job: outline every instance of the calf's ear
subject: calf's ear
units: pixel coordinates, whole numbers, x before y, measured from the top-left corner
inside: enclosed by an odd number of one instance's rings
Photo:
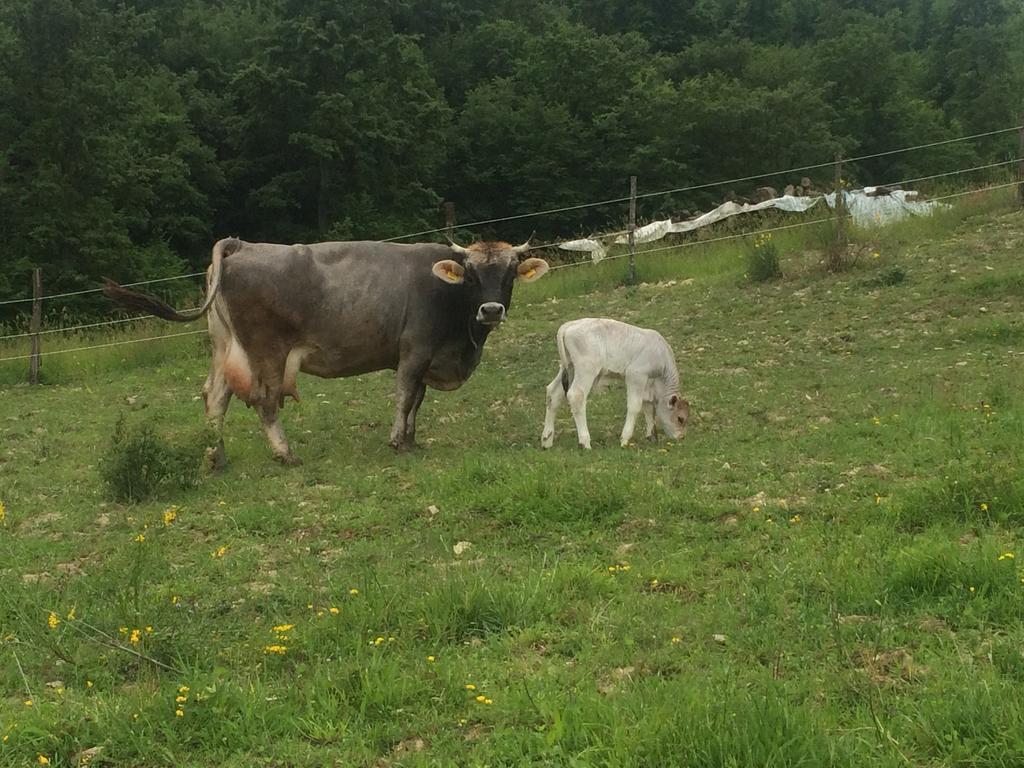
[[[460,284],[464,282],[464,267],[454,260],[447,259],[436,262],[433,266],[432,271],[433,275],[444,282],[451,284]]]
[[[528,258],[520,263],[517,268],[517,276],[523,282],[531,282],[541,278],[549,269],[547,262],[539,258]]]

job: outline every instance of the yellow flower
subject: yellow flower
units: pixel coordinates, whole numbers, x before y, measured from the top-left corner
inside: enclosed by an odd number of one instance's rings
[[[128,628],[124,626],[120,626],[118,630],[120,634],[124,635],[128,633]]]
[[[178,717],[183,717],[184,713],[183,709],[179,708],[175,710],[175,716]]]
[[[24,706],[28,707],[32,707],[34,702],[30,699],[28,699],[23,702]]]
[[[179,599],[180,599],[178,595],[172,595],[171,597],[171,601],[172,605],[176,605],[179,603]]]
[[[284,624],[278,625],[272,628],[274,632],[286,632],[290,630],[294,627],[294,624]]]
[[[485,698],[483,702],[486,705],[490,705],[493,703],[492,699],[488,698]]]
[[[802,520],[799,514],[795,514],[797,515],[792,516],[789,521],[791,523],[798,523]]]
[[[1001,554],[996,558],[1000,561],[1006,559],[1014,559],[1015,557],[1014,553],[1010,552],[1005,552]]]
[[[45,756],[39,753],[37,760],[40,765],[50,765],[50,760]]]
[[[0,500],[0,523],[5,523],[6,511],[4,503]]]
[[[129,640],[133,644],[137,644],[140,640],[141,632],[139,629],[133,628],[130,633]]]
[[[982,502],[979,506],[981,511],[987,511],[988,509],[988,504],[984,502]]]
[[[329,607],[329,612],[336,615],[340,612],[338,608],[336,607]]]
[[[269,645],[264,647],[264,653],[269,654],[274,654],[283,655],[287,652],[287,647],[283,645],[276,644],[274,645]]]
[[[674,644],[680,644],[682,639],[678,636],[673,636],[671,639],[671,643]]]
[[[181,703],[185,703],[188,699],[187,695],[179,694],[181,695],[176,696],[175,698],[175,702],[180,704]]]
[[[214,558],[222,558],[226,554],[227,548],[226,546],[220,546],[210,554]]]
[[[349,594],[354,596],[359,594],[359,590],[356,588],[352,588],[349,590]]]
[[[475,697],[475,700],[482,703],[487,699],[484,695],[480,694]]]
[[[55,630],[60,623],[60,619],[54,612],[50,612],[47,621],[48,625],[51,630]]]
[[[180,694],[181,693],[184,694],[189,692],[190,688],[187,686],[180,686],[178,690]]]
[[[471,691],[476,690],[476,686],[473,684],[466,684],[464,689]]]
[[[761,510],[760,506],[755,505],[752,509],[752,512],[755,513],[759,513]]]
[[[87,688],[92,688],[94,685],[93,681],[89,680],[87,680],[86,683]]]
[[[969,589],[970,592],[973,593],[975,592],[975,588],[974,586],[970,586]]]
[[[140,533],[134,539],[134,541],[140,543],[145,541],[145,537],[144,535]]]
[[[67,615],[67,620],[71,621],[75,619],[76,613],[76,609],[74,606],[69,612]]]
[[[177,513],[177,507],[173,506],[163,512],[163,522],[165,526],[170,526],[172,522],[176,519]]]
[[[426,659],[428,663],[434,663],[435,661],[435,656],[431,655],[427,655]]]
[[[385,640],[385,638],[381,636],[379,636],[374,639],[373,643],[374,645],[378,645],[382,644]]]
[[[146,626],[144,631],[148,634],[152,634],[154,630],[152,626]]]

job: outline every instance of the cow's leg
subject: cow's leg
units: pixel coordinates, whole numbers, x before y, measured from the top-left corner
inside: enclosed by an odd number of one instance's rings
[[[656,441],[657,437],[655,433],[655,429],[656,423],[654,413],[654,403],[648,401],[643,403],[643,413],[644,417],[646,438],[650,441]]]
[[[406,360],[400,360],[396,374],[396,411],[394,424],[390,434],[389,445],[397,451],[409,447],[406,437],[409,417],[418,401],[422,399],[424,390],[423,377],[429,367],[429,360],[413,362]]]
[[[266,435],[273,451],[274,459],[287,466],[295,466],[301,464],[301,460],[292,453],[278,415],[279,409],[279,398],[268,398],[257,405],[257,409]]]
[[[546,388],[546,409],[544,425],[541,440],[541,446],[546,449],[552,447],[555,433],[555,419],[558,411],[567,398],[562,381],[562,372],[561,367],[556,376]]]
[[[625,448],[632,439],[634,433],[636,421],[642,409],[643,402],[641,384],[626,377],[627,411],[625,420],[620,438],[620,445]]]
[[[212,366],[203,389],[205,404],[205,413],[208,425],[214,433],[216,440],[216,444],[208,449],[207,455],[214,470],[222,469],[227,464],[223,435],[224,419],[232,394],[219,364],[215,361]]]
[[[416,421],[419,409],[423,401],[425,395],[426,385],[421,382],[406,420],[405,435],[405,446],[410,448],[415,447]]]
[[[597,377],[577,368],[572,382],[566,395],[575,423],[580,446],[587,450],[591,450],[591,441],[586,416],[586,408],[587,398]]]

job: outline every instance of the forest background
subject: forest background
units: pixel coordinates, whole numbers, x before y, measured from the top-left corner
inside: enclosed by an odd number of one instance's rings
[[[561,2],[549,0],[130,0],[6,0],[0,8],[0,301],[29,295],[29,270],[43,267],[47,293],[93,288],[102,275],[124,280],[171,276],[206,266],[212,241],[226,235],[279,242],[387,238],[437,227],[443,222],[442,203],[454,201],[461,221],[480,220],[624,197],[635,173],[645,192],[749,175],[1005,128],[1020,122],[1024,89],[1024,3],[1013,0],[600,0]],[[1014,132],[856,163],[846,171],[861,184],[1012,159],[1019,137]],[[618,203],[478,228],[473,234],[509,238],[573,236],[621,224],[626,210]],[[640,218],[681,214],[722,201],[723,188],[644,199]],[[1,322],[29,307],[0,304]],[[78,310],[101,310],[101,300],[88,296]]]

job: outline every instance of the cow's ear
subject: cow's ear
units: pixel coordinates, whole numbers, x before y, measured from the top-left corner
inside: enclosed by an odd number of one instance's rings
[[[521,262],[518,266],[517,271],[517,275],[520,280],[524,282],[531,282],[541,278],[549,269],[547,262],[539,258],[530,258]]]
[[[433,265],[432,270],[433,275],[444,282],[451,284],[460,284],[464,282],[464,267],[454,260],[446,259],[437,262]]]

